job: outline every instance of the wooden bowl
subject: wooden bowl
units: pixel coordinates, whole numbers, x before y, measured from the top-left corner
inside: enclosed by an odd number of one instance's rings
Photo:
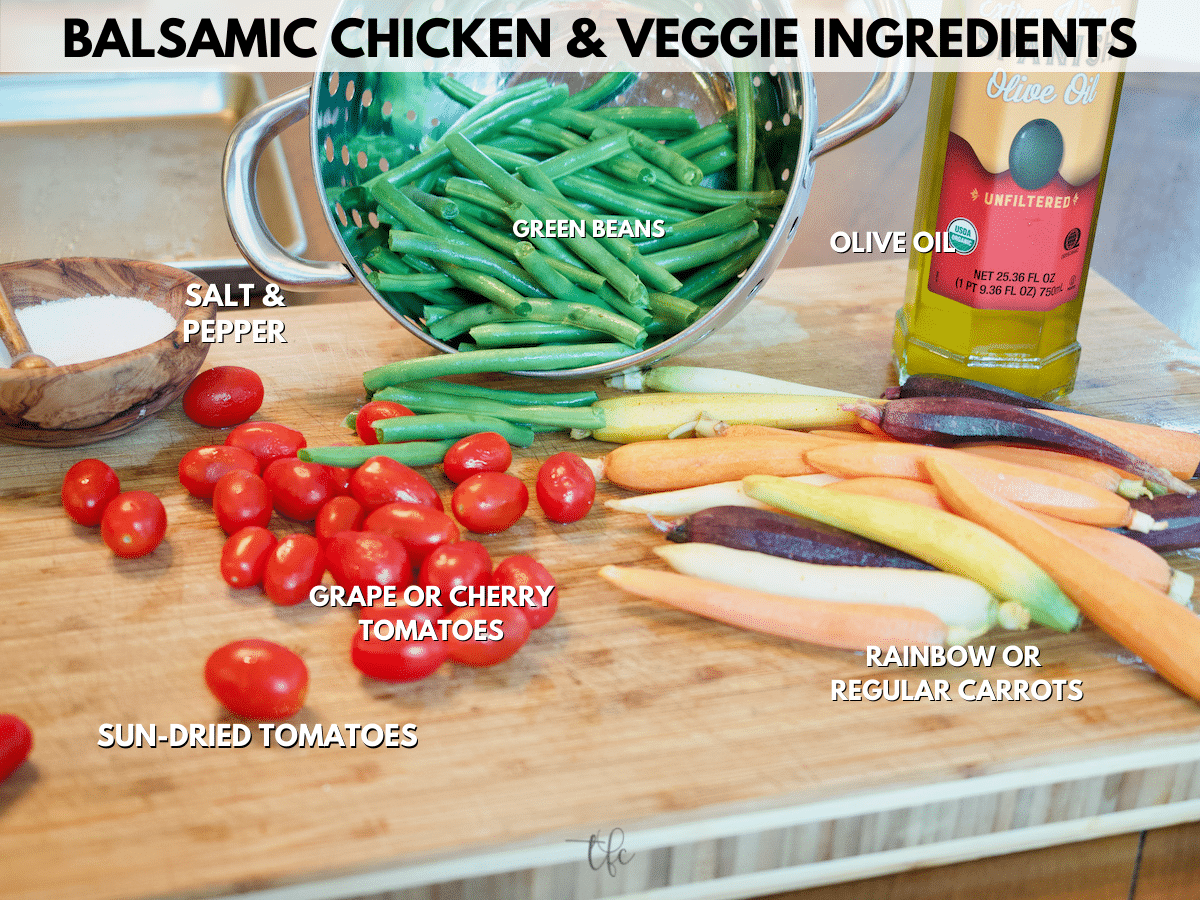
[[[148,346],[98,360],[45,368],[18,369],[0,368],[0,440],[23,445],[72,446],[87,444],[124,434],[154,416],[181,395],[206,358],[210,346],[195,339],[184,341],[183,324],[187,320],[202,321],[215,317],[215,307],[186,307],[188,285],[198,284],[202,297],[209,287],[203,280],[183,270],[152,262],[94,258],[70,258],[21,261],[0,266],[0,279],[14,309],[56,299],[108,295],[144,298],[170,313],[177,320],[174,332]]]

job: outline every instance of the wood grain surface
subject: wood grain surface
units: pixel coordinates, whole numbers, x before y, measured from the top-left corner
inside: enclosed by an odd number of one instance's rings
[[[1079,703],[831,703],[830,679],[871,677],[862,657],[751,635],[620,595],[593,576],[600,563],[652,564],[655,535],[641,519],[598,510],[576,526],[553,526],[535,509],[505,535],[483,539],[496,558],[518,551],[538,556],[560,579],[561,611],[512,661],[489,671],[450,666],[420,685],[390,686],[359,677],[347,660],[355,616],[351,611],[272,607],[257,591],[235,592],[224,585],[215,567],[222,539],[207,504],[188,497],[175,479],[178,460],[187,450],[224,437],[188,422],[175,407],[131,434],[89,449],[0,448],[0,709],[21,715],[36,732],[31,761],[0,787],[0,854],[5,898],[99,898],[215,895],[357,876],[314,896],[358,896],[405,884],[403,873],[423,864],[449,878],[486,870],[489,852],[532,866],[580,865],[590,833],[704,828],[719,816],[755,815],[817,800],[837,804],[890,789],[957,784],[1041,765],[1115,759],[1128,752],[1169,754],[1200,739],[1200,711],[1098,633],[994,635],[992,643],[1038,646],[1043,667],[1033,673],[1005,668],[887,672],[888,677],[965,679],[1082,678],[1085,696]],[[685,358],[872,395],[893,381],[888,358],[892,318],[904,288],[902,263],[779,271],[733,325],[689,352]],[[201,674],[206,655],[225,641],[252,635],[278,640],[303,655],[313,676],[309,699],[294,723],[417,723],[420,742],[414,749],[266,749],[258,738],[245,749],[98,748],[100,724],[231,722],[207,692]],[[216,345],[208,362],[252,365],[264,378],[268,398],[258,417],[301,428],[311,444],[347,440],[339,421],[361,398],[360,372],[388,360],[427,352],[370,302],[284,308],[287,345]],[[1073,401],[1081,409],[1193,429],[1200,424],[1200,357],[1100,278],[1094,278],[1082,326],[1083,365]],[[157,491],[172,523],[165,544],[145,560],[116,560],[93,532],[74,525],[61,513],[56,495],[63,471],[90,454],[116,467],[126,488]],[[1110,808],[1182,800],[1188,782],[1150,775],[1129,784],[1097,778],[1098,802]],[[638,867],[670,866],[649,850],[626,874],[538,896],[611,896],[670,878]],[[529,481],[541,459],[563,448],[600,454],[606,446],[544,435],[514,466]],[[1048,821],[1072,815],[1050,790],[1022,815]],[[447,497],[447,482],[434,470],[430,478]],[[1194,561],[1178,556],[1173,563],[1194,572]]]

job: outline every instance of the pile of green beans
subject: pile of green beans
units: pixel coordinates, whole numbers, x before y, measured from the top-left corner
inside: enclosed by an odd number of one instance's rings
[[[447,75],[439,81],[443,93],[464,107],[463,114],[412,153],[381,116],[378,134],[359,134],[350,149],[368,155],[362,182],[331,191],[328,199],[366,224],[356,226],[352,246],[373,286],[394,308],[455,349],[561,348],[556,368],[579,368],[580,348],[616,344],[615,358],[653,345],[687,328],[726,295],[761,250],[786,198],[763,158],[751,75],[734,75],[738,108],[718,122],[702,128],[692,111],[681,107],[606,107],[632,80],[628,73],[613,73],[571,96],[565,87],[534,79],[485,97]],[[514,235],[514,223],[523,220],[582,221],[584,236]],[[594,229],[593,221],[661,220],[661,234],[627,229],[619,236]]]

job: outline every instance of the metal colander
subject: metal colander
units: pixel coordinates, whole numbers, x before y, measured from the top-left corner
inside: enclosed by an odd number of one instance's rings
[[[438,73],[321,71],[311,84],[268,103],[241,121],[230,138],[225,161],[225,204],[233,236],[250,264],[266,278],[289,289],[314,290],[359,282],[403,326],[427,344],[449,353],[457,350],[427,334],[420,321],[408,315],[367,281],[363,258],[385,237],[370,207],[356,205],[352,188],[418,152],[425,142],[442,134],[465,109],[437,87]],[[815,85],[810,71],[755,76],[757,113],[763,128],[763,153],[779,188],[787,189],[787,198],[765,246],[732,290],[702,317],[670,338],[613,362],[566,371],[526,373],[541,376],[593,376],[647,366],[682,351],[729,321],[757,292],[779,263],[794,235],[811,189],[815,157],[877,126],[893,113],[908,92],[912,76],[906,72],[878,73],[856,105],[825,125],[817,126]],[[307,115],[310,121],[314,171],[328,222],[344,256],[342,263],[314,262],[297,258],[282,248],[265,227],[257,206],[254,182],[258,158],[277,133]],[[684,106],[692,109],[703,127],[735,107],[732,77],[724,72],[702,73],[642,73],[611,104]],[[454,77],[479,93],[490,94],[525,77],[516,73],[461,73]],[[588,73],[563,73],[547,76],[552,83],[566,83],[574,93],[597,77]],[[377,152],[373,135],[386,135],[397,151]]]

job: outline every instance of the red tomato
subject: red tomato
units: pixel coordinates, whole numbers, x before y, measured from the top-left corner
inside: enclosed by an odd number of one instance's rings
[[[331,536],[325,551],[328,567],[336,583],[348,589],[355,587],[364,590],[369,587],[395,585],[399,590],[412,584],[412,570],[406,551],[400,542],[386,535],[359,531],[344,531]]]
[[[440,511],[444,509],[442,500],[430,483],[415,470],[388,457],[378,456],[368,460],[357,468],[352,476],[350,485],[353,496],[370,511],[387,503],[399,501],[414,503],[431,507]]]
[[[101,534],[106,545],[118,556],[124,558],[137,558],[153,552],[162,541],[167,527],[167,518],[162,502],[154,494],[143,491],[133,491],[120,494],[107,505],[101,520]]]
[[[355,468],[336,467],[328,466],[334,481],[335,490],[335,494],[339,496],[351,496],[350,484]]]
[[[449,643],[449,657],[459,663],[475,667],[486,667],[498,664],[512,657],[528,639],[531,629],[529,622],[520,609],[513,607],[499,607],[491,608],[478,606],[458,609],[451,616],[451,639]],[[454,632],[456,622],[466,622],[471,624],[469,636],[459,637]],[[460,627],[459,632],[467,631]]]
[[[197,424],[208,427],[221,428],[237,425],[248,420],[261,407],[264,397],[264,387],[260,377],[251,369],[235,366],[219,366],[200,373],[194,378],[183,395],[182,402],[184,413]]]
[[[114,470],[99,459],[84,459],[69,468],[64,477],[61,489],[61,502],[69,517],[80,525],[91,527],[99,524],[106,505],[120,493],[119,479]]]
[[[220,562],[220,571],[226,583],[235,588],[247,588],[262,584],[267,563],[276,545],[276,538],[270,531],[263,527],[251,525],[237,531],[228,538],[223,547]]]
[[[449,449],[443,458],[443,472],[451,482],[458,484],[471,475],[480,472],[505,472],[512,463],[512,454],[511,447],[503,437],[494,432],[483,432],[462,438]]]
[[[180,483],[194,496],[201,499],[211,499],[217,482],[222,476],[231,471],[242,470],[258,474],[259,470],[258,462],[249,451],[236,447],[219,445],[193,449],[184,455],[179,464],[178,470]]]
[[[470,476],[455,488],[451,502],[453,513],[460,523],[470,531],[481,534],[495,534],[505,531],[521,518],[528,506],[529,494],[523,482],[514,476],[504,472],[481,472]]]
[[[364,444],[374,445],[379,443],[378,439],[373,427],[374,423],[380,420],[415,415],[412,411],[401,404],[390,401],[369,401],[359,411],[355,420],[355,428],[358,435]]]
[[[279,541],[267,559],[263,576],[263,589],[269,599],[278,606],[294,606],[304,601],[314,587],[321,583],[326,567],[324,554],[316,538],[306,534],[293,534]]]
[[[592,508],[596,491],[596,482],[594,473],[584,460],[574,453],[562,452],[552,456],[540,467],[536,482],[536,495],[539,504],[549,519],[558,523],[571,523],[582,519]]]
[[[487,585],[492,571],[492,560],[483,545],[474,541],[459,541],[438,547],[428,555],[419,570],[418,582],[422,587],[438,587],[441,608],[431,607],[438,612],[438,618],[446,618],[457,608],[450,602],[450,594],[455,587],[475,587]]]
[[[363,530],[364,508],[351,496],[335,496],[324,504],[316,517],[315,526],[315,535],[323,547],[338,532]]]
[[[0,714],[0,782],[2,782],[22,764],[32,749],[32,732],[23,720],[13,714]]]
[[[517,555],[504,560],[496,566],[491,579],[492,585],[511,586],[520,590],[526,587],[533,589],[533,604],[519,607],[533,629],[540,628],[551,620],[556,611],[558,602],[556,581],[544,566],[529,556]],[[542,606],[542,593],[539,588],[550,589],[546,599],[546,605]]]
[[[303,522],[313,521],[324,504],[335,495],[334,477],[328,468],[320,464],[304,462],[295,458],[275,459],[262,474],[271,494],[275,510],[286,517]]]
[[[453,519],[441,511],[417,504],[402,502],[395,502],[379,507],[368,515],[363,525],[363,530],[390,535],[404,546],[414,566],[419,567],[432,550],[441,545],[459,540],[459,530]]]
[[[213,507],[218,523],[228,536],[246,526],[253,525],[264,527],[269,524],[272,513],[272,496],[264,480],[252,472],[240,470],[225,473],[217,482],[213,492]]]
[[[302,433],[283,425],[269,422],[246,422],[236,427],[230,432],[225,441],[225,445],[241,447],[251,453],[258,460],[260,469],[265,469],[274,459],[295,457],[300,449],[308,446]]]
[[[351,649],[351,662],[358,670],[369,677],[393,683],[412,682],[425,678],[434,673],[449,657],[449,642],[438,640],[385,640],[373,638],[365,639],[361,627],[356,632]]]
[[[264,639],[244,639],[221,646],[209,656],[205,665],[205,681],[215,698],[234,715],[257,720],[276,720],[289,718],[302,708],[308,688],[308,670],[302,659],[290,649]]]

